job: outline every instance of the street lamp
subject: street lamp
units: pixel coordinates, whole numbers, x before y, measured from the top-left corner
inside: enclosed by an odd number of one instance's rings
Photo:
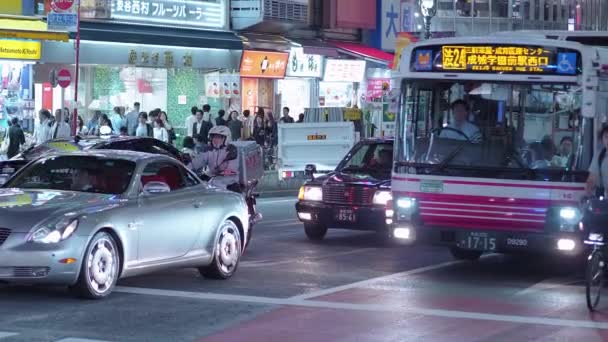
[[[425,30],[425,39],[431,39],[431,19],[436,15],[437,9],[437,0],[419,0],[419,4],[421,12],[424,18]]]

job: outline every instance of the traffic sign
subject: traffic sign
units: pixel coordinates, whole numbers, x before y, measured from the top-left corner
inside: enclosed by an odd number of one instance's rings
[[[69,11],[74,6],[75,2],[75,0],[52,0],[51,2],[51,6],[52,10],[56,12],[60,12]]]
[[[57,77],[58,85],[63,88],[67,88],[71,83],[72,81],[72,77],[70,71],[66,69],[62,69],[58,72]]]

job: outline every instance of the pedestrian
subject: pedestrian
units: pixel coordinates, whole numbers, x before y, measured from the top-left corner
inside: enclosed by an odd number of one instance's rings
[[[198,154],[203,153],[208,145],[208,136],[204,136],[200,134],[196,134],[194,138],[195,144],[195,154]]]
[[[195,156],[195,143],[193,138],[188,136],[184,138],[183,143],[182,153],[189,155],[190,157],[191,158]]]
[[[18,154],[20,150],[22,145],[25,144],[25,136],[23,131],[19,123],[19,119],[16,117],[11,118],[11,125],[9,129],[8,136],[9,141],[8,146],[7,155],[8,159],[12,158]]]
[[[266,138],[268,142],[271,147],[274,147],[278,145],[278,126],[276,121],[272,113],[268,112],[269,113],[266,113],[265,127],[266,133]]]
[[[88,129],[88,134],[91,135],[98,135],[99,133],[99,121],[102,115],[102,111],[96,110],[93,115],[93,116],[87,125]]]
[[[203,107],[202,114],[203,112],[203,120],[209,122],[214,126],[216,125],[216,121],[215,118],[212,117],[211,112],[211,106],[208,104],[204,104]]]
[[[227,121],[225,117],[226,113],[225,110],[222,109],[218,111],[218,116],[215,121],[216,122],[216,126],[227,126],[228,119]]]
[[[164,126],[164,125],[163,121],[159,118],[154,121],[154,138],[163,142],[168,143],[169,141],[169,134],[167,130]]]
[[[160,115],[161,109],[157,108],[148,113],[148,123],[154,126],[154,122],[158,119],[159,115]]]
[[[231,135],[232,141],[237,141],[241,140],[243,131],[243,122],[240,121],[238,117],[238,112],[233,110],[230,114],[230,119],[227,124],[231,132]]]
[[[140,137],[153,137],[153,127],[148,122],[148,116],[146,112],[140,112],[138,125],[136,129],[136,133],[135,136]]]
[[[89,131],[88,127],[85,124],[84,126],[84,122],[81,116],[78,116],[77,128],[76,135],[83,136],[87,135]]]
[[[258,116],[256,116],[254,124],[253,133],[253,137],[257,144],[264,148],[265,145],[265,134],[264,121],[262,117]]]
[[[300,113],[299,116],[297,123],[303,123],[304,121],[304,113]]]
[[[71,135],[71,129],[69,124],[65,122],[63,118],[64,110],[62,109],[57,109],[55,112],[55,122],[51,128],[51,134],[50,139],[68,139]]]
[[[289,115],[290,111],[289,107],[284,107],[283,110],[283,115],[280,119],[279,121],[282,123],[294,123],[294,119]]]
[[[107,114],[103,114],[100,118],[99,130],[98,134],[101,136],[107,135],[111,135],[114,131],[112,123],[110,119]]]
[[[246,110],[244,111],[243,112],[243,125],[241,137],[243,141],[251,140],[252,138],[252,133],[253,129],[254,119],[251,115],[251,114],[250,110]]]
[[[174,142],[176,138],[176,134],[174,129],[169,120],[168,117],[167,113],[165,111],[161,111],[159,115],[159,118],[162,122],[164,127],[167,131],[168,132],[169,140],[168,142],[173,145]]]
[[[193,125],[193,132],[194,136],[199,135],[202,137],[204,145],[208,143],[208,135],[209,131],[213,126],[211,122],[204,120],[205,115],[203,111],[198,111],[196,114],[196,120],[194,124]]]
[[[39,124],[35,128],[34,136],[36,144],[41,144],[49,140],[51,129],[50,125],[51,119],[51,114],[49,110],[45,109],[41,109],[39,112]]]
[[[113,129],[113,133],[115,134],[119,134],[120,127],[122,127],[124,118],[121,113],[122,113],[122,111],[121,107],[116,106],[113,110],[113,114],[110,116],[111,126]]]
[[[126,115],[125,118],[125,125],[127,128],[128,135],[133,136],[137,135],[136,134],[136,130],[139,123],[139,119],[140,109],[141,106],[139,102],[135,102],[133,105],[133,110]]]
[[[120,133],[119,135],[123,137],[125,136],[129,136],[128,133],[128,128],[124,126],[120,128]]]
[[[195,106],[194,105],[191,109],[191,115],[186,118],[185,122],[185,126],[187,131],[186,136],[191,137],[193,137],[193,133],[192,130],[194,123],[196,120],[196,113],[200,110]]]

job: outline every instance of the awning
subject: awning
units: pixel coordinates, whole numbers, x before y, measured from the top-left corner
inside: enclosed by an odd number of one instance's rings
[[[309,39],[289,39],[303,48],[303,53],[313,55],[321,55],[327,57],[334,58],[339,57],[339,53],[336,46],[321,40]]]
[[[47,31],[47,24],[37,18],[12,16],[0,16],[0,38],[26,39],[35,40],[50,40],[67,42],[69,40],[69,36],[67,32],[63,32]]]
[[[172,27],[169,29],[166,27],[147,25],[128,24],[100,21],[82,21],[80,29],[80,38],[84,40],[138,44],[148,45],[146,44],[173,46],[200,48],[212,48],[226,50],[243,50],[243,45],[241,39],[231,32],[223,31],[215,31],[191,29]]]
[[[252,33],[242,33],[238,36],[242,39],[244,48],[248,50],[269,50],[286,52],[290,50],[293,45],[291,41],[279,35],[266,34]]]
[[[370,47],[360,44],[350,42],[346,42],[332,41],[331,43],[341,52],[348,55],[359,58],[369,60],[376,63],[388,66],[391,69],[394,59],[394,55],[375,48]]]

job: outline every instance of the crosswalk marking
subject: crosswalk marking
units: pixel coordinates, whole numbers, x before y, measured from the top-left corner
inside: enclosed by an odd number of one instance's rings
[[[6,332],[0,331],[0,339],[11,337],[18,335],[18,333]]]
[[[55,342],[108,342],[110,341],[96,340],[91,339],[75,338],[66,338],[62,339]]]

